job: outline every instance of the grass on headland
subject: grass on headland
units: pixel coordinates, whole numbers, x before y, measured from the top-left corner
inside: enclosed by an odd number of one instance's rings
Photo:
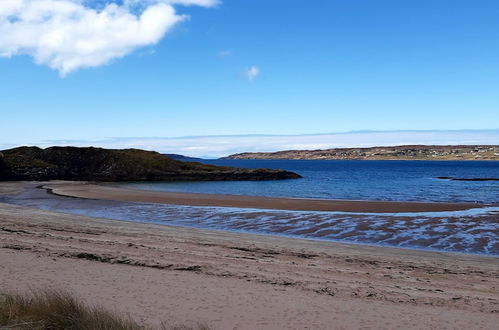
[[[44,329],[57,330],[61,329],[76,330],[147,330],[153,329],[151,327],[139,324],[128,317],[122,317],[100,307],[91,307],[81,302],[70,294],[66,292],[54,290],[41,290],[22,295],[15,293],[0,293],[0,329],[17,330],[27,330]],[[160,330],[208,330],[210,329],[206,324],[202,323],[193,328],[185,326],[174,326],[161,325]]]

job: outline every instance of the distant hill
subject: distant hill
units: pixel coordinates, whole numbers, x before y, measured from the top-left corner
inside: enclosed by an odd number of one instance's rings
[[[298,174],[286,171],[267,169],[246,169],[209,165],[193,162],[182,162],[168,158],[156,152],[133,149],[126,149],[120,150],[114,149],[66,147],[53,147],[42,149],[35,147],[20,147],[0,152],[0,180],[50,180],[54,179],[65,180],[100,181],[161,181],[184,180],[266,180],[300,178]]]
[[[267,153],[267,152],[245,153],[233,154],[222,159],[293,159],[316,160],[499,160],[499,145],[457,145],[453,146],[415,145],[406,145],[404,146],[374,147],[368,148],[339,148],[320,150],[291,150]]]
[[[201,158],[191,157],[183,155],[177,154],[161,154],[171,159],[182,161],[196,161],[196,162],[204,160]]]

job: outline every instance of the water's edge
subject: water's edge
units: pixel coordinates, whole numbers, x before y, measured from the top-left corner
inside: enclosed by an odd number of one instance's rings
[[[189,206],[162,204],[92,200],[58,196],[41,189],[32,188],[12,197],[1,197],[0,202],[8,203],[59,212],[119,220],[177,226],[289,237],[293,238],[322,240],[338,242],[413,249],[479,254],[499,256],[499,243],[497,234],[499,230],[499,207],[490,207],[448,212],[392,213],[360,213],[309,211],[292,211]]]

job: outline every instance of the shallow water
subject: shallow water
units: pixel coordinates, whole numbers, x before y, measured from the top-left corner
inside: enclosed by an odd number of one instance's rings
[[[448,202],[499,203],[499,181],[456,181],[435,179],[440,176],[467,178],[492,177],[499,178],[499,161],[386,161],[296,160],[213,160],[204,162],[212,164],[253,168],[277,168],[292,171],[302,175],[303,179],[259,182],[244,181],[232,182],[191,182],[129,183],[119,184],[139,189],[163,191],[244,195],[336,199]]]
[[[332,212],[267,210],[212,207],[198,207],[145,203],[136,203],[81,199],[57,196],[40,189],[29,189],[14,197],[0,198],[0,202],[5,202],[47,210],[112,219],[170,225],[233,231],[325,240],[431,250],[499,255],[499,207],[491,207],[449,212],[393,213],[383,214]]]

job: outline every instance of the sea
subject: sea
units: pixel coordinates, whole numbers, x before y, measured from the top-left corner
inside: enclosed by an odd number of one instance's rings
[[[436,178],[441,177],[470,178],[499,178],[499,161],[377,161],[333,160],[204,160],[208,164],[254,168],[272,168],[289,170],[302,175],[301,179],[269,181],[173,182],[137,182],[114,184],[123,187],[144,190],[203,193],[323,199],[415,201],[426,202],[464,202],[476,204],[476,208],[462,211],[403,213],[379,213],[269,210],[220,207],[205,207],[76,199],[49,194],[43,190],[26,191],[16,196],[2,199],[1,201],[48,210],[120,220],[219,230],[370,245],[499,256],[499,181],[456,181]]]
[[[282,197],[360,200],[375,200],[444,202],[499,203],[499,181],[457,181],[437,179],[437,177],[472,178],[499,178],[499,161],[378,161],[346,160],[205,160],[204,163],[215,165],[254,168],[284,169],[303,175],[302,179],[274,181],[245,181],[193,182],[131,183],[125,185],[138,189],[183,192]]]

